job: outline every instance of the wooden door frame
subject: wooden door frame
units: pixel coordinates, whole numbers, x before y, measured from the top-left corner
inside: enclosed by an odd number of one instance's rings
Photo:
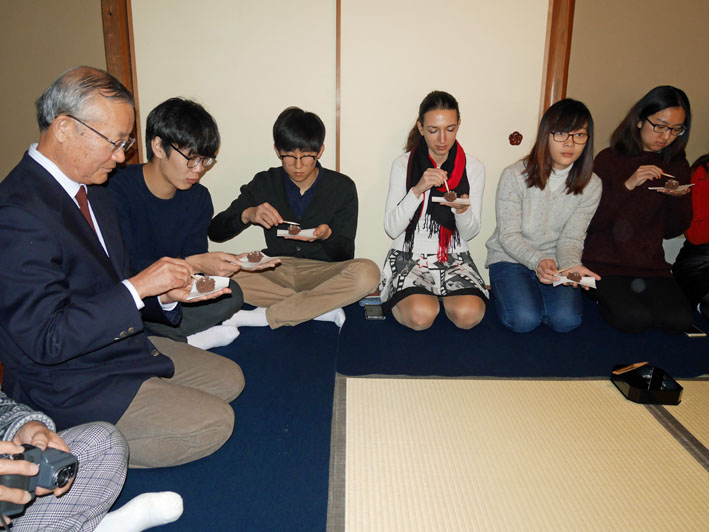
[[[135,136],[137,140],[138,149],[129,162],[138,162],[138,158],[142,159],[142,137],[140,129],[140,113],[138,100],[133,35],[131,0],[101,0],[107,71],[121,81],[134,94],[136,118]],[[549,0],[547,28],[545,47],[544,72],[541,91],[540,115],[552,104],[566,96],[575,0]],[[336,127],[335,136],[336,170],[340,170],[341,89],[341,0],[336,0]]]

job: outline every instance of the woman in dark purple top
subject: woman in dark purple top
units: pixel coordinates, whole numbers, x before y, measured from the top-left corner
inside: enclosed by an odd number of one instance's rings
[[[627,332],[639,332],[650,327],[679,333],[691,325],[691,309],[682,291],[672,277],[669,264],[664,260],[663,239],[679,236],[691,223],[692,209],[689,189],[682,186],[690,182],[689,166],[684,151],[689,137],[691,122],[690,103],[682,90],[669,86],[661,86],[653,89],[633,106],[611,137],[611,146],[598,154],[594,163],[594,172],[601,178],[603,186],[601,201],[588,229],[583,256],[583,264],[601,276],[596,293],[601,314],[611,325]],[[664,185],[678,185],[680,189],[671,190]]]

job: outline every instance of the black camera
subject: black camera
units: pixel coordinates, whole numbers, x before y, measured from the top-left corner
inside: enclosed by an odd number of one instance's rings
[[[54,448],[48,448],[44,451],[32,445],[24,444],[24,452],[12,455],[6,454],[0,455],[1,459],[18,460],[25,460],[32,463],[38,464],[39,468],[38,474],[31,476],[12,474],[0,475],[0,484],[11,488],[15,488],[30,492],[33,498],[36,488],[40,487],[50,490],[62,487],[69,483],[76,474],[78,469],[78,460],[74,455]],[[0,513],[11,517],[23,511],[24,505],[4,501],[0,501]]]

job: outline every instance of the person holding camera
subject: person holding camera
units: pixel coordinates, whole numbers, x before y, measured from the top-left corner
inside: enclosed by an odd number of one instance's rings
[[[146,493],[136,497],[118,510],[107,514],[121,491],[127,471],[128,445],[121,433],[111,424],[102,422],[91,423],[67,429],[58,434],[51,418],[11,399],[0,390],[0,506],[4,521],[0,527],[6,529],[10,522],[7,514],[13,514],[13,527],[14,532],[43,530],[62,531],[85,530],[135,532],[174,521],[182,514],[182,498],[174,492]],[[39,448],[46,458],[34,464],[24,459],[33,447]],[[31,478],[40,477],[33,491],[9,486],[32,486]],[[46,459],[52,448],[63,452],[54,454],[54,459]],[[42,479],[51,479],[48,487],[41,487]],[[21,512],[24,504],[24,514],[15,518],[14,514]],[[78,473],[75,465],[78,460]],[[69,462],[71,467],[63,466]]]

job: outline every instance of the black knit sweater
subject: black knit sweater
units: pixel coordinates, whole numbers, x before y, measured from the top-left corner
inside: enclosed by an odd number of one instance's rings
[[[267,255],[275,257],[282,256],[295,257],[328,261],[342,261],[354,258],[354,242],[357,224],[358,208],[357,191],[354,183],[348,176],[324,168],[320,169],[317,179],[317,186],[313,199],[301,219],[297,220],[287,200],[284,179],[289,179],[282,167],[276,167],[259,173],[247,184],[241,187],[241,194],[228,208],[213,218],[209,226],[208,237],[215,242],[222,242],[232,238],[240,233],[250,225],[242,223],[241,216],[244,210],[267,202],[277,210],[283,219],[299,222],[304,229],[313,228],[325,223],[333,230],[329,239],[310,242],[285,239],[277,236],[276,228],[264,229],[267,248],[263,250]]]

